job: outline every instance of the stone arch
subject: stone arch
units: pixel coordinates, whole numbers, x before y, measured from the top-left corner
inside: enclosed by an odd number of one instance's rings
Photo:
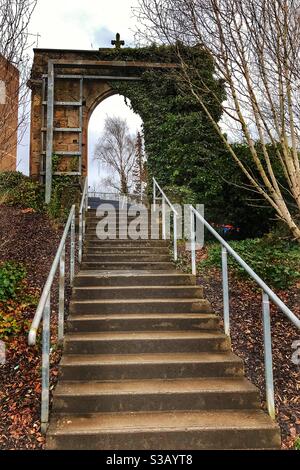
[[[97,51],[84,51],[35,49],[30,84],[32,91],[31,124],[30,155],[30,175],[34,178],[46,183],[46,202],[50,201],[52,174],[67,175],[86,176],[88,152],[87,144],[89,119],[93,111],[100,102],[118,92],[112,86],[113,81],[138,81],[146,70],[178,67],[174,64],[162,63],[152,63],[148,61],[126,60],[115,60],[113,56],[121,52],[108,49],[101,49]],[[135,49],[122,50],[123,53],[134,55]],[[53,154],[58,157],[55,164],[57,168],[53,168]]]
[[[88,124],[90,119],[94,111],[98,106],[102,102],[106,99],[119,93],[115,90],[116,89],[111,88],[110,89],[104,92],[98,92],[98,96],[96,92],[96,97],[93,102],[92,101],[88,107],[87,115],[88,121]]]
[[[212,147],[216,144],[215,131],[207,120],[204,111],[199,108],[199,104],[180,84],[180,74],[173,73],[180,67],[174,46],[151,46],[143,48],[103,49],[95,51],[35,49],[30,84],[32,91],[30,163],[30,175],[45,184],[45,202],[50,202],[53,175],[68,175],[68,165],[72,162],[71,176],[87,176],[87,129],[90,115],[95,107],[108,96],[117,93],[130,98],[132,110],[140,115],[144,124],[149,178],[160,170],[166,159],[169,163],[165,168],[164,177],[167,184],[181,185],[195,176],[194,167],[199,168],[199,155],[207,155],[207,141]],[[226,96],[224,87],[215,75],[214,63],[206,50],[198,47],[182,46],[188,60],[197,72],[195,80],[200,86],[204,80],[214,84],[214,92],[218,97],[217,101],[205,93],[205,99],[216,119],[220,119],[222,111],[220,103]],[[81,110],[81,123],[78,122],[78,110]],[[66,107],[61,106],[67,101]],[[195,125],[199,132],[195,132]],[[191,165],[191,151],[193,164]]]

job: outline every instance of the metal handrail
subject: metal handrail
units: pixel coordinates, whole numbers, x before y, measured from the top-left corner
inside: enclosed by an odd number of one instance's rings
[[[275,405],[272,350],[272,338],[270,312],[270,299],[274,303],[297,328],[300,329],[300,320],[284,303],[275,293],[235,251],[216,231],[194,207],[190,204],[190,232],[192,273],[196,276],[196,242],[195,217],[201,222],[220,243],[222,247],[221,253],[222,265],[223,303],[224,326],[225,334],[230,337],[230,316],[229,293],[228,270],[228,252],[238,263],[262,289],[262,303],[263,325],[264,347],[265,380],[266,388],[266,398],[269,415],[275,420]],[[154,202],[156,199],[156,186],[160,188],[154,178]],[[160,189],[161,193],[166,200],[168,200],[162,190]]]
[[[245,270],[252,278],[272,300],[289,319],[296,327],[300,329],[300,320],[283,302],[254,271],[236,252],[213,228],[204,218],[197,210],[192,207],[191,210],[195,215],[206,227],[212,234],[232,256]]]
[[[266,392],[266,399],[269,414],[273,420],[276,417],[275,404],[272,347],[272,339],[270,309],[270,299],[299,330],[300,328],[300,320],[281,300],[274,292],[216,231],[194,207],[190,206],[191,215],[192,263],[192,273],[196,274],[195,237],[195,225],[194,216],[201,221],[214,237],[221,243],[222,249],[221,255],[222,263],[223,304],[224,326],[225,334],[230,335],[230,317],[229,294],[228,271],[228,265],[227,258],[229,253],[236,261],[262,289],[262,303],[263,325],[264,347],[265,380]]]
[[[86,212],[88,208],[88,178],[86,177],[85,183],[84,187],[80,206],[79,211],[79,239],[78,256],[78,260],[81,265],[82,260],[83,248],[83,243],[85,238],[86,226],[86,220],[85,218]]]
[[[154,213],[156,210],[156,202],[159,198],[157,196],[157,188],[161,195],[162,203],[162,233],[164,241],[167,237],[166,230],[166,202],[173,213],[173,227],[174,249],[174,260],[177,261],[178,257],[177,239],[178,239],[177,227],[177,223],[178,213],[177,211],[156,180],[153,176],[153,203]]]
[[[168,204],[172,211],[178,216],[178,213],[173,205],[160,186],[155,178],[153,176],[154,188],[154,200],[156,200],[156,186],[159,190],[159,191]]]
[[[58,342],[61,343],[64,337],[64,324],[65,314],[64,309],[65,287],[65,251],[67,239],[70,231],[70,285],[73,284],[75,273],[75,205],[73,205],[70,211],[58,249],[53,262],[46,282],[33,320],[30,329],[28,337],[28,344],[33,347],[36,343],[37,333],[42,319],[43,320],[42,333],[42,392],[41,415],[41,428],[44,433],[46,430],[49,418],[49,385],[50,381],[49,377],[50,373],[50,327],[51,305],[51,289],[58,268],[59,266],[59,300],[58,323]]]

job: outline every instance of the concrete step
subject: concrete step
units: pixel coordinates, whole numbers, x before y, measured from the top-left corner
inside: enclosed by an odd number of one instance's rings
[[[117,214],[116,217],[111,217],[99,218],[95,217],[87,218],[86,221],[86,226],[90,227],[91,226],[96,226],[100,221],[101,225],[101,226],[110,224],[110,226],[114,225],[118,225],[127,226],[132,224],[133,225],[141,225],[144,227],[147,225],[151,227],[151,225],[153,226],[157,226],[161,225],[161,221],[158,219],[153,219],[153,221],[152,222],[150,218],[142,221],[139,218],[135,217],[128,217],[127,219],[124,217],[119,217]]]
[[[93,253],[85,252],[83,256],[83,263],[92,261],[93,262],[105,263],[108,262],[151,262],[154,258],[158,262],[170,262],[170,255],[166,254],[158,254],[154,256],[152,254],[146,255],[148,254],[137,254],[139,253],[131,254],[121,254],[117,253],[105,255],[102,255]]]
[[[179,272],[162,272],[164,273],[156,272],[134,272],[129,270],[126,272],[108,272],[104,273],[101,271],[80,271],[74,281],[74,287],[95,286],[111,286],[115,287],[130,286],[172,286],[195,285],[196,280],[194,276],[187,274],[183,274]]]
[[[191,330],[211,331],[217,329],[220,324],[219,317],[213,314],[183,314],[132,314],[86,315],[68,316],[68,332],[127,331],[140,331]]]
[[[94,217],[86,219],[86,227],[95,226],[99,224],[104,227],[109,225],[110,227],[122,225],[124,227],[131,226],[133,227],[140,226],[146,229],[147,228],[152,226],[154,227],[158,227],[162,225],[161,220],[157,219],[152,220],[149,218],[145,220],[141,220],[139,216],[135,217],[128,217],[127,220],[124,216],[120,217],[117,214],[116,217],[107,217],[103,218]]]
[[[114,211],[109,210],[111,211],[106,210],[104,214],[103,209],[100,214],[97,215],[97,210],[95,209],[91,211],[88,211],[86,217],[88,218],[92,217],[93,218],[114,217],[114,213],[115,214],[119,217],[123,217],[122,218],[126,217],[130,218],[137,217],[141,214],[146,217],[148,214],[148,218],[152,217],[151,216],[151,211],[147,210],[147,215],[143,206],[142,209],[138,207],[133,207],[129,209],[123,208],[119,209],[118,207],[113,210]],[[155,213],[156,212],[152,211],[152,216],[158,218],[159,216],[159,212]]]
[[[138,269],[145,270],[166,270],[175,271],[175,267],[173,263],[169,262],[148,261],[146,262],[139,261],[133,262],[106,262],[102,263],[98,262],[86,261],[82,263],[81,268],[83,270],[102,270],[106,271],[117,270],[140,270]]]
[[[133,450],[140,449],[171,450],[246,449],[270,449],[279,448],[280,440],[277,426],[262,410],[212,410],[207,412],[199,411],[157,412],[153,413],[96,413],[89,415],[72,415],[64,417],[58,415],[51,424],[48,432],[47,449],[86,450],[90,449],[101,450]]]
[[[111,250],[117,247],[126,248],[126,247],[130,248],[163,247],[170,247],[170,240],[135,240],[127,239],[121,240],[123,239],[109,240],[101,240],[94,236],[92,237],[86,237],[85,242],[85,247],[109,247]]]
[[[230,342],[228,337],[221,333],[217,332],[183,331],[149,331],[151,332],[143,331],[132,332],[128,332],[68,333],[65,337],[64,350],[66,354],[131,354],[166,353],[175,352],[179,353],[202,352],[221,352],[230,350]]]
[[[149,411],[166,411],[189,410],[252,409],[259,406],[258,390],[244,378],[194,378],[192,379],[166,380],[157,379],[153,380],[143,380],[100,382],[63,382],[59,383],[54,393],[54,413],[90,413],[127,411],[125,412]]]
[[[242,360],[229,351],[222,353],[198,353],[128,354],[88,355],[84,354],[78,355],[74,355],[64,354],[61,363],[61,378],[65,381],[114,380],[141,379],[147,379],[164,378],[162,379],[205,377],[239,377],[243,375],[244,370]]]
[[[210,303],[205,299],[171,299],[165,298],[163,299],[147,299],[139,300],[135,299],[117,300],[96,300],[78,301],[72,300],[70,304],[70,312],[74,314],[91,314],[128,313],[126,314],[135,313],[211,313]]]
[[[126,232],[124,233],[129,233],[129,226],[131,225],[115,223],[117,224],[112,223],[109,227],[111,231],[115,229],[118,231],[120,230]],[[151,231],[151,226],[148,227],[144,226],[142,227],[135,225],[132,226],[133,233],[139,232],[149,234],[147,233],[151,233],[152,230],[154,234],[155,232],[156,234],[154,227]],[[86,233],[88,234],[94,232],[96,232],[99,222],[98,223],[92,224],[87,224],[86,229]],[[98,229],[102,231],[101,226],[102,228],[102,224],[100,224]],[[160,231],[161,233],[161,228]]]
[[[155,228],[151,229],[151,226],[147,227],[143,226],[144,227],[140,227],[135,225],[131,225],[131,229],[129,232],[129,229],[130,225],[121,224],[121,226],[118,222],[117,224],[110,224],[109,226],[109,230],[111,231],[115,230],[118,232],[120,231],[129,234],[139,232],[147,234],[149,234],[153,232],[153,234],[157,233],[160,234],[160,238],[162,235],[162,229],[160,228],[159,230]],[[99,222],[96,224],[88,224],[86,227],[86,234],[95,233],[96,233],[97,227],[99,230],[101,234],[103,230],[101,223],[99,226]],[[130,231],[133,230],[133,232]]]
[[[134,298],[138,299],[157,298],[203,298],[203,287],[199,286],[152,286],[148,286],[104,287],[94,287],[90,286],[84,287],[74,287],[72,298],[73,300],[120,299],[130,299]]]
[[[138,222],[132,221],[123,222],[119,223],[119,221],[107,221],[103,222],[100,221],[96,222],[86,222],[86,233],[92,232],[96,232],[97,228],[99,228],[100,232],[107,231],[112,231],[116,229],[118,231],[123,231],[126,233],[132,233],[136,234],[136,232],[146,233],[151,233],[151,232],[160,234],[160,238],[162,235],[162,226],[158,224],[139,224]]]
[[[108,212],[107,210],[104,216],[102,212],[102,214],[97,216],[97,211],[95,210],[87,213],[86,219],[91,220],[89,219],[101,220],[104,218],[109,218],[111,219],[115,217],[123,219],[127,218],[130,219],[134,219],[140,216],[140,211],[137,211],[137,213],[129,213],[128,211],[124,210],[118,211],[120,210],[116,209],[113,211]],[[148,218],[150,221],[151,214],[152,213],[148,212]],[[153,213],[153,217],[159,218],[158,214],[155,217]]]
[[[138,232],[137,234],[132,235],[125,231],[123,232],[118,230],[111,232],[111,233],[107,239],[107,235],[103,236],[101,232],[97,233],[96,229],[91,229],[86,231],[86,236],[88,240],[92,238],[105,241],[116,240],[130,240],[138,242],[139,241],[146,241],[154,239],[155,240],[159,237],[154,234],[153,234],[149,231]]]
[[[203,288],[196,285],[196,277],[178,272],[171,260],[170,241],[117,239],[113,240],[99,240],[95,234],[99,221],[94,210],[89,212],[84,257],[80,272],[75,278],[60,369],[58,385],[55,391],[51,421],[47,436],[47,449],[90,449],[94,450],[177,449],[271,449],[280,447],[280,436],[277,425],[259,409],[258,390],[244,378],[243,361],[230,351],[230,340],[220,329],[220,318],[211,312],[210,304],[203,296]],[[142,229],[142,236],[147,238],[150,231]]]
[[[139,214],[135,215],[131,215],[118,212],[120,211],[115,211],[115,213],[108,214],[99,216],[96,215],[96,213],[87,215],[86,220],[87,222],[91,222],[96,223],[105,219],[106,220],[111,222],[118,221],[126,222],[126,221],[130,222],[136,219],[141,216]],[[157,216],[155,219],[153,215],[153,220],[159,221],[160,220]],[[148,223],[151,222],[151,218],[148,214]]]
[[[97,223],[87,223],[86,228],[86,233],[97,230],[98,227],[102,231],[103,229],[111,231],[115,229],[118,231],[120,230],[129,233],[129,227],[134,233],[138,232],[147,233],[158,233],[162,234],[162,227],[158,225],[152,225],[151,229],[151,224],[147,226],[147,225],[140,226],[140,225],[134,222],[127,222],[129,223],[121,222],[122,223],[116,222],[109,222],[103,223],[98,221]]]
[[[89,247],[85,249],[84,254],[88,256],[95,255],[111,256],[114,255],[126,255],[128,256],[143,255],[159,257],[162,255],[166,255],[170,257],[170,251],[168,247],[136,247],[118,246],[110,247],[106,246],[100,247],[94,246],[96,247]]]

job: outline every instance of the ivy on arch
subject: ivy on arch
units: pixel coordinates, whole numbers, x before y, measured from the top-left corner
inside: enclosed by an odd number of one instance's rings
[[[181,79],[178,73],[171,70],[157,69],[143,72],[141,81],[132,82],[120,81],[110,82],[111,88],[124,97],[126,103],[130,100],[132,110],[142,117],[149,178],[156,175],[163,186],[186,187],[195,196],[204,180],[203,167],[206,162],[222,151],[223,145],[197,102]],[[215,70],[214,63],[210,55],[201,46],[191,47],[180,46],[182,54],[187,56],[193,69],[197,71],[193,78],[203,88],[203,83],[207,84],[214,92],[218,99],[213,98],[212,94],[208,94],[205,98],[212,114],[218,121],[221,117],[221,108],[217,100],[221,101],[226,98],[223,84],[215,76]],[[146,48],[111,50],[100,54],[102,60],[130,60],[166,63],[173,63],[178,60],[173,46],[151,46]]]

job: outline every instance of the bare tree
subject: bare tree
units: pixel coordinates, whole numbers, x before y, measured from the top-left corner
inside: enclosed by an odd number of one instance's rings
[[[112,176],[107,176],[103,178],[102,177],[100,184],[101,184],[102,192],[106,192],[111,193],[120,192],[120,185],[119,180],[115,178]]]
[[[111,117],[107,116],[105,122],[104,131],[97,144],[95,149],[94,158],[100,161],[108,168],[112,170],[113,174],[117,175],[119,180],[119,190],[124,194],[128,194],[132,185],[132,173],[135,162],[135,145],[136,137],[131,135],[129,131],[128,125],[126,120],[115,116]],[[112,177],[110,180],[110,185],[112,185],[113,179]]]
[[[143,140],[142,136],[140,132],[138,132],[137,135],[135,147],[136,148],[135,153],[135,162],[133,170],[134,190],[134,194],[138,195],[142,197],[145,184],[147,179],[146,176],[145,157],[143,147]]]
[[[21,140],[28,124],[29,104],[29,90],[27,86],[27,82],[29,77],[30,63],[30,58],[27,52],[32,45],[28,28],[37,0],[0,0],[0,73],[1,99],[0,106],[1,110],[0,115],[0,160],[12,151],[12,147],[16,147],[18,140]]]
[[[139,7],[135,12],[141,26],[140,37],[148,40],[177,45],[177,54],[181,65],[180,78],[188,87],[220,136],[232,157],[247,177],[254,190],[261,194],[275,210],[278,216],[289,228],[295,239],[300,242],[300,172],[299,155],[300,141],[300,0],[139,0]],[[219,100],[206,83],[199,84],[200,73],[183,57],[181,44],[207,50],[213,59],[218,77],[224,82],[227,93],[227,100],[221,103],[224,115],[223,123],[216,122],[207,105],[207,96]],[[231,143],[238,136],[239,140],[243,139],[249,147],[254,165],[254,172],[237,155]],[[284,177],[284,186],[279,181],[275,167],[279,164]],[[259,141],[262,155],[258,153],[255,142]],[[276,149],[276,159],[270,152],[271,147]],[[224,122],[228,131],[228,136],[224,133]],[[196,75],[198,80],[197,87],[193,79]]]

